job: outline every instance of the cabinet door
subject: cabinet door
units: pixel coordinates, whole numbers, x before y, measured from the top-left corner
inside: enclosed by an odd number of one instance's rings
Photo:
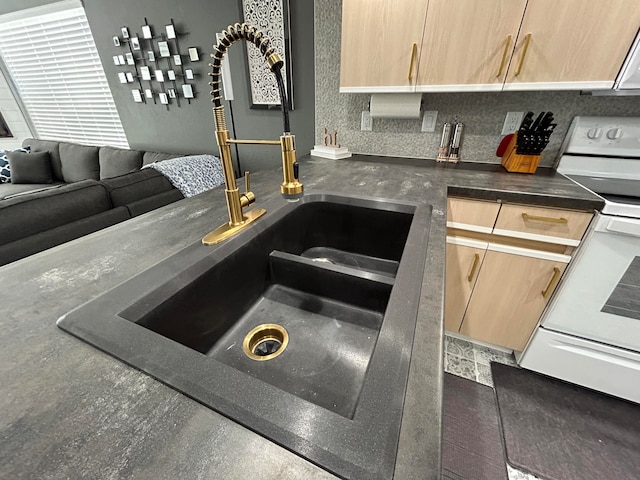
[[[569,260],[566,256],[490,244],[463,320],[460,333],[479,340],[520,351],[524,348],[535,327]],[[504,253],[508,251],[514,251],[520,254]]]
[[[528,2],[513,58],[510,65],[504,90],[611,88],[637,32],[640,25],[640,8],[637,0],[586,1],[582,0],[536,0]]]
[[[430,0],[428,8],[418,72],[418,91],[501,90],[514,46],[527,0],[457,0],[453,2],[449,0]]]
[[[342,33],[340,83],[341,91],[414,91],[420,44],[422,36],[428,0],[343,0],[342,9]],[[365,89],[361,87],[386,87]],[[411,79],[408,73],[412,65]]]
[[[445,329],[454,332],[458,332],[482,264],[488,244],[485,242],[481,242],[468,239],[461,239],[454,237],[447,237],[446,254],[445,311]]]

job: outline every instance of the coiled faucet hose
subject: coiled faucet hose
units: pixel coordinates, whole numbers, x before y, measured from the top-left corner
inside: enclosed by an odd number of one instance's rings
[[[209,64],[212,68],[210,84],[212,88],[211,93],[212,97],[212,101],[216,107],[220,107],[222,100],[221,75],[220,76],[221,63],[228,48],[235,42],[240,39],[251,42],[258,48],[266,60],[276,52],[269,39],[258,29],[245,23],[236,23],[222,32],[222,36],[218,42],[213,48],[215,53],[211,55],[213,61]],[[288,105],[285,87],[281,71],[284,62],[281,59],[272,65],[271,69],[275,76],[278,84],[284,122],[284,133],[290,132],[289,124]]]

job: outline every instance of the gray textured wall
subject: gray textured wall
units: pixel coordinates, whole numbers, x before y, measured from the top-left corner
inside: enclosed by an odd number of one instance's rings
[[[321,132],[324,127],[337,130],[339,143],[356,153],[425,158],[435,158],[443,123],[451,120],[456,114],[465,125],[465,131],[461,153],[463,161],[500,163],[500,159],[494,154],[501,137],[500,133],[506,112],[511,111],[553,111],[559,125],[552,137],[552,141],[543,154],[541,165],[552,165],[560,145],[572,118],[577,115],[640,116],[640,97],[596,97],[581,95],[577,92],[515,92],[423,94],[424,110],[437,110],[439,114],[435,133],[420,133],[421,120],[374,119],[373,132],[360,132],[361,112],[368,102],[368,94],[339,94],[341,7],[341,0],[315,0],[316,70],[316,143],[321,142]]]
[[[193,153],[202,152],[218,152],[215,140],[207,73],[210,69],[207,65],[216,33],[242,19],[239,2],[219,0],[214,2],[203,0],[137,0],[133,2],[126,0],[84,0],[85,9],[108,80],[131,148],[147,149],[160,151]],[[127,69],[113,65],[112,56],[118,53],[124,53],[125,49],[112,46],[112,37],[118,34],[122,26],[127,25],[131,33],[141,34],[140,28],[145,18],[157,33],[173,18],[177,32],[189,32],[178,39],[183,54],[189,46],[198,46],[201,52],[201,61],[192,64],[193,70],[202,73],[195,81],[196,99],[178,108],[171,105],[169,111],[162,105],[134,103],[131,94],[132,84],[120,84],[116,73]],[[313,120],[314,98],[313,65],[313,5],[302,0],[291,0],[290,5],[292,28],[293,75],[295,110],[291,115],[291,123],[299,153],[308,153],[313,144],[314,125]],[[235,44],[228,53],[235,96],[233,110],[238,138],[278,138],[282,133],[281,115],[278,110],[249,110],[247,73],[243,45]],[[246,147],[240,149],[243,169],[256,170],[280,165],[280,155],[276,147]],[[230,117],[227,108],[227,120],[230,128]]]

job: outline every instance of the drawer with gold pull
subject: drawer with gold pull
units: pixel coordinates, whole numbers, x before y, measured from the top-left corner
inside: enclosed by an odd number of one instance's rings
[[[592,218],[592,213],[578,211],[510,204],[502,204],[493,232],[495,234],[573,246],[578,245]]]

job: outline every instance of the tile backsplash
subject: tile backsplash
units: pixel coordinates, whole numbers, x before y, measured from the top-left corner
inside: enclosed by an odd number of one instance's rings
[[[323,128],[338,131],[338,143],[355,153],[424,158],[435,158],[443,123],[456,117],[466,125],[461,150],[461,160],[471,162],[500,163],[500,158],[495,156],[495,151],[502,137],[500,133],[506,113],[510,111],[552,111],[558,125],[541,159],[540,166],[552,166],[573,116],[578,115],[619,116],[640,116],[640,97],[596,97],[573,91],[552,91],[465,93],[423,93],[423,110],[438,110],[436,133],[421,133],[421,120],[375,119],[372,132],[360,131],[361,112],[368,107],[369,95],[339,93],[341,16],[341,0],[315,0],[315,6],[316,130],[316,143],[321,143]]]

